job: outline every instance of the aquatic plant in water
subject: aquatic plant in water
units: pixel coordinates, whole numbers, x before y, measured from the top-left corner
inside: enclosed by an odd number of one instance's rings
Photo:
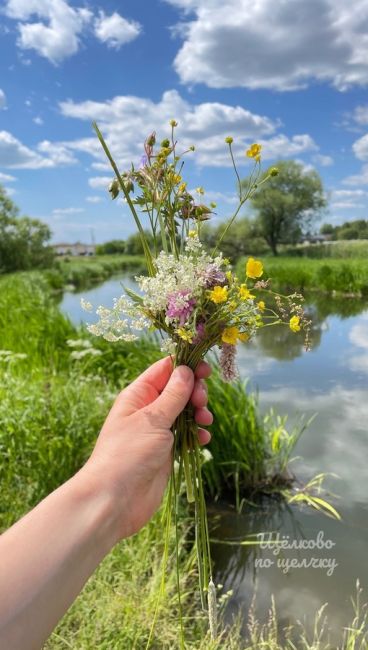
[[[272,168],[263,175],[261,171],[261,146],[256,143],[249,146],[245,155],[255,163],[246,189],[241,183],[232,148],[233,139],[229,136],[226,141],[238,183],[239,202],[212,252],[206,251],[201,242],[201,226],[210,218],[216,205],[203,203],[204,190],[201,186],[191,193],[182,177],[183,159],[194,147],[180,153],[176,137],[177,121],[171,120],[171,138],[165,138],[158,147],[154,132],[146,139],[140,165],[120,173],[107,145],[95,123],[94,128],[115,174],[109,186],[109,191],[113,200],[122,194],[131,211],[139,233],[146,261],[147,274],[135,277],[142,294],[125,289],[125,294],[115,298],[112,307],[97,307],[98,322],[88,326],[89,332],[113,342],[121,340],[132,341],[138,338],[138,332],[144,329],[157,330],[162,338],[161,350],[172,356],[174,366],[184,364],[194,370],[210,349],[217,345],[220,349],[220,363],[223,379],[229,382],[237,376],[236,359],[236,343],[251,341],[259,328],[282,323],[295,332],[304,329],[307,342],[309,323],[301,305],[302,296],[277,294],[271,290],[269,281],[262,280],[263,267],[260,261],[250,256],[245,265],[245,283],[240,281],[219,249],[222,240],[244,204],[269,177],[277,174],[277,168]],[[168,491],[168,506],[165,511],[166,525],[170,526],[172,514],[176,522],[178,495],[183,478],[185,482],[188,502],[195,504],[195,540],[198,562],[199,585],[202,607],[209,610],[211,637],[216,637],[215,604],[215,589],[213,585],[206,511],[201,472],[202,459],[192,407],[189,403],[173,425],[174,440],[172,469]],[[148,215],[153,244],[150,248],[139,213]],[[181,644],[184,648],[184,637],[181,618]],[[84,307],[91,311],[92,306],[84,302]],[[270,304],[265,304],[267,293],[270,297]],[[180,601],[180,584],[178,575],[178,588]]]

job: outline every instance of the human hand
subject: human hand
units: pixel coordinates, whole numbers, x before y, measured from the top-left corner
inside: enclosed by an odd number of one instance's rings
[[[186,366],[180,366],[173,370],[171,357],[166,357],[151,366],[119,394],[104,424],[91,456],[82,470],[87,479],[93,481],[96,490],[108,490],[112,496],[117,518],[115,543],[120,539],[134,534],[150,519],[159,506],[171,471],[173,438],[171,428],[176,418],[190,400],[195,408],[195,419],[198,425],[208,425],[212,423],[213,417],[206,407],[207,401],[207,391],[203,380],[211,374],[210,366],[205,362],[201,362],[194,373]],[[211,436],[206,429],[198,428],[198,436],[200,444],[208,443]]]

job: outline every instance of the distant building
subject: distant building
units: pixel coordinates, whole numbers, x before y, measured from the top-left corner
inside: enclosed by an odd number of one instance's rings
[[[327,242],[331,240],[331,236],[330,235],[320,234],[314,235],[308,234],[306,235],[301,237],[299,241],[299,243],[305,246],[307,246],[313,244],[319,244]]]
[[[64,256],[68,255],[73,256],[90,256],[95,254],[96,245],[90,244],[85,244],[78,242],[72,244],[68,243],[64,243],[54,244],[53,248],[57,256]]]

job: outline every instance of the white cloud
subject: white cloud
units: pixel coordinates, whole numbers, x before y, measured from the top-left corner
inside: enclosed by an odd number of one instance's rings
[[[368,106],[357,106],[353,114],[353,117],[356,122],[361,125],[367,125],[368,123]]]
[[[95,177],[89,178],[88,182],[89,186],[93,188],[94,189],[108,190],[108,187],[111,182],[112,178],[112,176],[108,177]]]
[[[20,141],[7,131],[0,131],[0,166],[8,168],[24,168],[35,169],[53,166],[51,161],[45,158],[21,143]]]
[[[15,177],[7,174],[3,173],[0,172],[0,182],[12,182],[17,180]]]
[[[81,7],[73,7],[65,0],[7,0],[5,7],[5,12],[8,17],[18,21],[17,25],[18,33],[17,46],[23,50],[33,50],[56,65],[78,52],[82,35],[92,26],[97,39],[111,47],[118,49],[124,44],[136,38],[141,32],[141,26],[135,21],[128,21],[116,12],[108,16],[101,10],[96,18],[91,10]],[[32,63],[26,59],[21,59],[24,64]]]
[[[77,104],[71,100],[65,101],[60,104],[61,113],[65,116],[87,121],[96,120],[115,157],[120,165],[127,166],[133,160],[138,163],[143,152],[143,142],[153,129],[157,129],[159,139],[170,134],[169,120],[175,118],[179,124],[177,132],[181,147],[185,149],[195,143],[196,151],[192,159],[200,166],[231,166],[231,161],[224,139],[230,134],[234,139],[234,152],[241,162],[245,164],[244,152],[251,142],[258,141],[263,145],[263,158],[268,159],[300,155],[305,152],[318,152],[318,146],[308,134],[296,135],[289,138],[283,134],[273,135],[281,123],[264,116],[252,113],[241,106],[233,106],[217,102],[193,104],[182,98],[177,90],[169,90],[164,93],[161,99],[156,103],[150,99],[133,96],[118,96],[105,102],[85,101]],[[68,147],[85,151],[97,159],[93,167],[103,171],[107,167],[97,138],[86,138],[70,143],[65,143]]]
[[[368,160],[368,134],[366,134],[354,142],[353,147],[353,151],[355,155],[359,160],[366,161]]]
[[[103,201],[102,197],[95,195],[91,195],[93,196],[87,196],[85,200],[90,203],[95,204],[99,203]]]
[[[73,154],[67,147],[64,143],[51,142],[46,139],[38,144],[37,148],[42,154],[46,154],[48,158],[53,164],[52,166],[67,165],[76,163],[77,161]]]
[[[368,165],[363,165],[363,166],[360,173],[355,175],[352,175],[347,177],[342,181],[344,185],[356,186],[357,185],[364,185],[368,184]]]
[[[36,150],[32,150],[7,131],[0,131],[0,167],[4,167],[10,169],[14,168],[34,169],[49,168],[76,163],[77,161],[72,152],[62,143],[52,143],[46,140],[38,144]]]
[[[356,209],[365,208],[367,207],[367,203],[362,203],[368,196],[368,192],[364,190],[360,189],[354,190],[349,190],[341,189],[339,190],[332,190],[331,197],[332,201],[331,206],[332,209],[348,209],[352,208]]]
[[[44,121],[43,120],[40,116],[35,116],[37,117],[33,118],[33,122],[38,125],[40,126],[43,125]]]
[[[315,163],[320,165],[324,167],[330,166],[334,164],[334,161],[332,157],[328,155],[319,154],[315,154],[312,159]]]
[[[56,208],[52,210],[52,214],[55,215],[69,215],[82,213],[85,211],[84,208],[70,207],[66,208]]]
[[[284,91],[306,87],[312,80],[328,82],[341,91],[352,85],[364,85],[368,83],[368,68],[366,64],[368,8],[368,0],[359,0],[359,6],[351,7],[343,0],[316,0],[309,2],[302,0],[276,2],[272,0],[258,0],[252,3],[247,0],[166,0],[172,5],[194,13],[181,23],[175,31],[183,36],[184,42],[175,59],[174,65],[183,83],[203,83],[213,88],[230,87],[266,88]]]
[[[6,97],[4,92],[1,88],[0,90],[0,110],[6,108]]]
[[[108,16],[102,11],[99,12],[99,17],[95,19],[94,26],[96,37],[102,42],[107,44],[107,46],[118,50],[122,45],[131,41],[138,37],[141,32],[141,25],[135,21],[129,21],[117,13],[115,11],[112,15]]]
[[[8,0],[5,11],[8,17],[19,20],[17,27],[19,34],[17,44],[22,49],[32,49],[55,64],[76,53],[79,48],[79,37],[84,28],[92,19],[92,12],[84,8],[73,8],[64,0]],[[34,16],[44,22],[28,22]]]

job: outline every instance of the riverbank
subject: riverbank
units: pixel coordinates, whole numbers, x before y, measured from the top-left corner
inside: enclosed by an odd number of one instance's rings
[[[102,282],[113,275],[131,270],[133,273],[143,273],[145,269],[144,257],[136,255],[106,255],[104,256],[82,257],[66,257],[56,260],[54,267],[44,271],[45,276],[50,286],[55,290],[61,290],[66,286],[82,289],[93,285]]]
[[[346,296],[368,298],[368,258],[346,258],[342,259],[332,258],[316,259],[304,257],[289,257],[281,256],[275,257],[265,257],[261,259],[264,265],[264,279],[272,278],[272,287],[276,290],[292,292],[297,291],[310,291],[334,295],[344,294]],[[237,273],[241,278],[245,278],[245,266],[246,258],[242,258],[236,265]]]

